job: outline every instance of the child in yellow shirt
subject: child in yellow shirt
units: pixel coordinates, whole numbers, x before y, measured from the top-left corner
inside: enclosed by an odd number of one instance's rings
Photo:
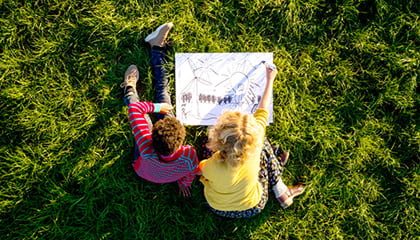
[[[210,134],[209,148],[216,153],[210,158],[200,162],[199,166],[202,176],[200,180],[204,186],[205,197],[212,211],[218,215],[233,218],[253,217],[263,209],[268,199],[268,189],[272,188],[281,206],[285,208],[293,204],[293,198],[303,193],[304,187],[301,183],[293,187],[286,186],[281,179],[281,167],[268,141],[264,136],[268,115],[268,108],[271,97],[273,84],[277,71],[273,68],[267,67],[267,83],[264,94],[254,115],[242,114],[238,112],[228,111],[220,116]]]

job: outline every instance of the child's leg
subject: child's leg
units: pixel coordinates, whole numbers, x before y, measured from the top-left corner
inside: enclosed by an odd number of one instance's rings
[[[285,208],[291,205],[293,202],[294,197],[301,195],[304,192],[305,188],[301,183],[295,186],[291,187],[286,186],[283,182],[281,178],[282,171],[282,167],[274,153],[274,152],[267,138],[265,138],[264,143],[264,148],[262,154],[261,160],[266,162],[269,182],[271,187],[274,192],[277,199],[282,207]]]
[[[279,144],[273,145],[271,143],[268,138],[266,138],[271,146],[273,150],[275,156],[276,156],[280,163],[280,165],[282,168],[281,172],[282,171],[283,172],[285,166],[288,160],[289,156],[289,152],[285,151],[283,151]]]
[[[124,103],[128,106],[129,104],[139,102],[139,98],[138,93],[136,89],[136,83],[138,80],[138,68],[133,65],[127,69],[125,74],[124,81],[121,85],[124,89],[124,95],[123,99]],[[148,123],[149,129],[151,131],[153,125],[148,114],[145,114],[145,118]],[[136,160],[139,156],[139,151],[137,146],[135,143],[134,159]]]
[[[129,86],[128,88],[127,86],[127,91],[125,92],[123,100],[127,106],[132,103],[138,102],[139,100],[137,92],[133,87]]]
[[[165,52],[164,48],[153,46],[150,53],[151,57],[151,63],[153,68],[153,72],[155,84],[155,93],[156,95],[155,102],[160,103],[166,103],[171,104],[171,100],[168,88],[168,82],[167,71],[165,67]],[[170,116],[174,116],[173,112],[171,111],[166,114],[157,114],[157,120],[163,119],[166,115]]]
[[[265,136],[264,141],[264,146],[261,157],[261,161],[262,161],[261,165],[264,165],[267,169],[268,178],[269,184],[276,196],[276,198],[280,196],[286,192],[287,188],[287,187],[283,182],[281,178],[282,172],[283,172],[283,168],[280,164],[267,138]]]
[[[160,26],[153,32],[146,37],[145,41],[150,44],[151,50],[150,54],[152,67],[153,67],[153,72],[155,84],[156,93],[156,97],[155,102],[160,103],[167,103],[171,105],[171,101],[170,96],[168,89],[168,83],[167,72],[165,66],[165,47],[167,43],[166,39],[173,25],[171,21]],[[166,116],[163,114],[157,114],[157,120],[163,119]],[[166,115],[174,116],[173,112],[171,111]]]

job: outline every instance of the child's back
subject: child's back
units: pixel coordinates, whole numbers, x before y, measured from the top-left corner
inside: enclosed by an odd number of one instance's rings
[[[130,122],[136,143],[138,156],[133,165],[134,169],[139,176],[152,182],[159,183],[165,183],[177,181],[181,190],[190,187],[198,170],[198,161],[196,153],[193,147],[186,145],[182,146],[185,136],[185,130],[182,124],[174,117],[168,116],[154,124],[151,134],[148,121],[146,118],[147,113],[159,112],[164,113],[164,107],[167,105],[147,102],[137,102],[129,104],[128,111]]]

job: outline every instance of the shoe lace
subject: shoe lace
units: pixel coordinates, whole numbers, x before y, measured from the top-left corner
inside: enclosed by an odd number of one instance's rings
[[[123,82],[120,84],[121,89],[122,88],[129,86],[133,86],[136,82],[136,77],[132,76],[127,76],[127,79]]]

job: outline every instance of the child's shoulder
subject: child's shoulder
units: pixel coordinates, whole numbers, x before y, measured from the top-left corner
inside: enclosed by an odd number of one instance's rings
[[[196,152],[194,148],[192,146],[188,145],[185,145],[181,146],[179,150],[181,156],[182,154],[184,157],[195,158],[196,156]]]
[[[193,147],[189,145],[184,145],[180,148],[182,149],[195,151],[194,147]]]
[[[195,150],[192,146],[188,145],[182,145],[178,151],[178,160],[182,160],[180,161],[186,163],[188,162],[188,165],[192,164],[192,163],[198,167],[198,162],[197,154]],[[197,164],[194,163],[196,163],[197,161]]]

